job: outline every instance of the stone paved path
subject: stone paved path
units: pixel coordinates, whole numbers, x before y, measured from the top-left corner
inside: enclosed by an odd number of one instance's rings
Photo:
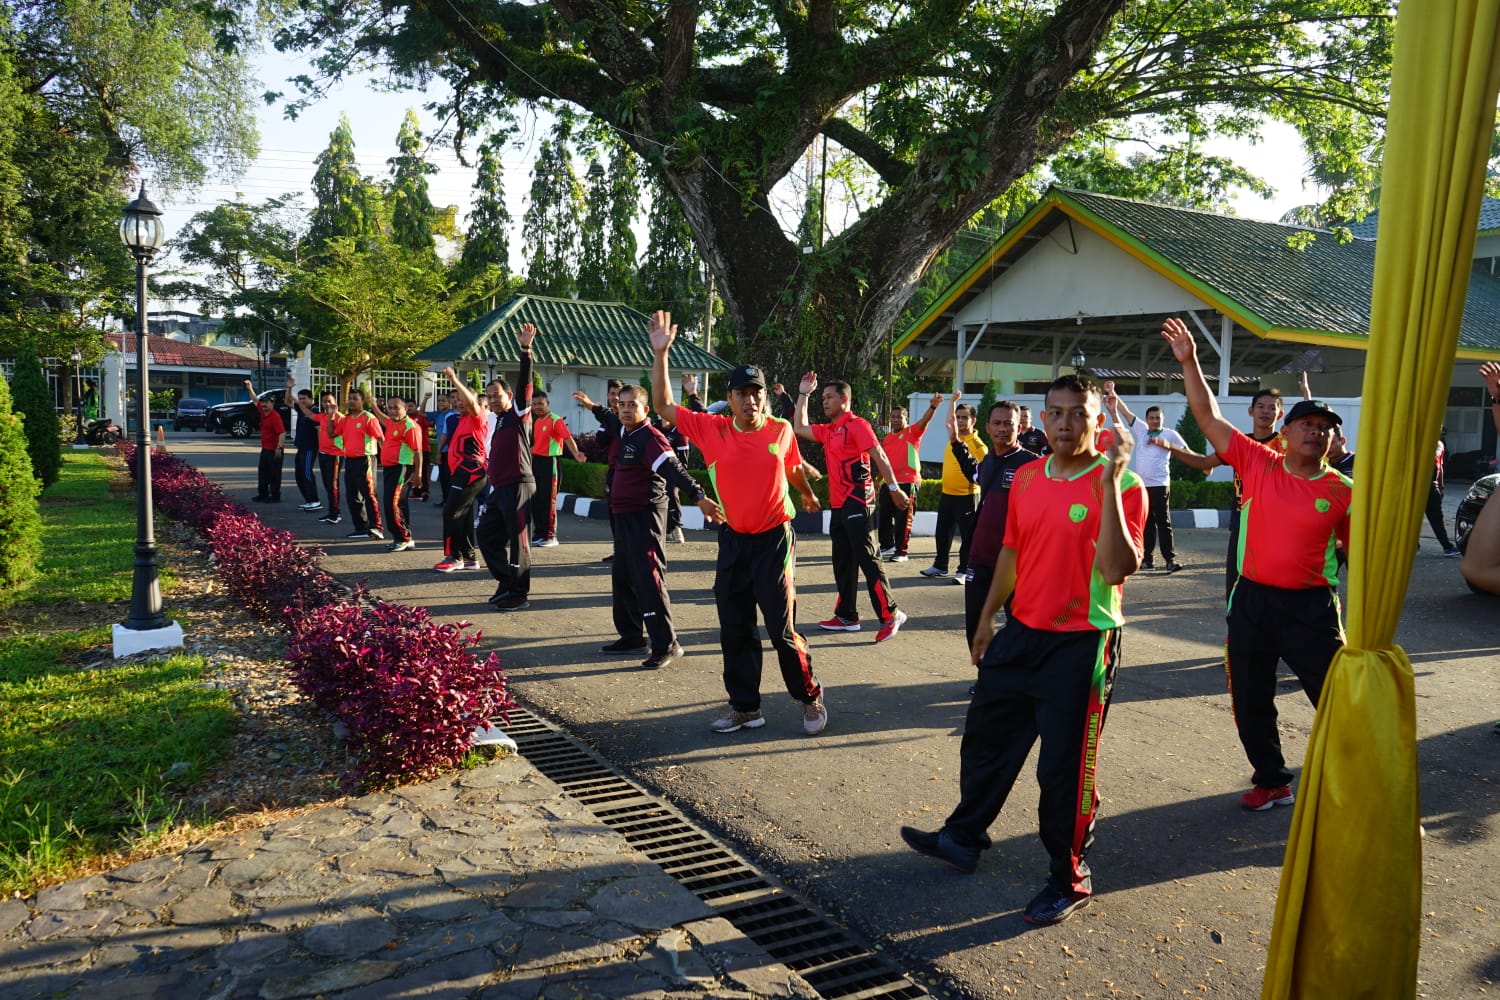
[[[519,757],[507,756],[458,775],[358,799],[107,873],[49,887],[30,898],[0,901],[0,997],[253,998],[511,998],[743,998],[816,996],[803,980],[780,965]]]

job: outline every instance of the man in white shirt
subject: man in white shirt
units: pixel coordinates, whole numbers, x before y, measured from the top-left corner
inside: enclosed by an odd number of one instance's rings
[[[1144,536],[1144,559],[1141,565],[1142,571],[1155,569],[1153,552],[1159,543],[1165,571],[1170,574],[1183,568],[1176,560],[1170,509],[1170,447],[1187,448],[1186,442],[1177,431],[1164,427],[1164,414],[1159,406],[1153,405],[1146,410],[1144,421],[1138,419],[1115,392],[1113,382],[1105,382],[1105,402],[1118,428],[1129,428],[1136,442],[1133,464],[1147,491],[1149,507]]]

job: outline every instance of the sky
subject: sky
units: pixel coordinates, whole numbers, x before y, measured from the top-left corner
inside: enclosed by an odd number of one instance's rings
[[[244,176],[230,181],[214,180],[193,193],[162,204],[169,237],[182,228],[194,214],[232,199],[255,203],[292,192],[303,193],[303,203],[310,208],[315,158],[325,147],[341,113],[350,118],[358,162],[365,175],[387,179],[399,126],[408,108],[417,112],[424,136],[440,123],[422,107],[428,96],[414,92],[386,92],[363,80],[343,84],[291,122],[284,117],[281,106],[260,106],[261,153]],[[1211,151],[1229,155],[1266,179],[1277,191],[1269,201],[1246,195],[1234,201],[1235,212],[1247,218],[1275,221],[1291,208],[1315,199],[1310,189],[1304,191],[1302,167],[1306,160],[1294,131],[1273,125],[1261,145],[1223,142],[1209,144]],[[515,143],[506,147],[503,157],[507,198],[516,229],[524,212],[535,148],[550,128],[549,118],[527,120]],[[463,164],[451,146],[432,146],[427,158],[439,170],[429,178],[429,195],[435,206],[457,205],[463,226],[475,176],[474,168]],[[273,52],[262,55],[256,64],[263,89],[293,92],[286,79],[307,69],[299,58]],[[781,208],[788,218],[794,218],[801,200],[794,194],[781,194]],[[521,240],[513,238],[511,270],[523,272]],[[643,230],[637,234],[642,250],[647,244]],[[472,141],[465,154],[474,157]]]

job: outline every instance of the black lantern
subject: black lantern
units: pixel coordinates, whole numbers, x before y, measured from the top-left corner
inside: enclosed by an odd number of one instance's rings
[[[1081,373],[1084,371],[1086,364],[1086,356],[1081,344],[1075,344],[1073,348],[1070,361],[1072,366],[1076,372]]]

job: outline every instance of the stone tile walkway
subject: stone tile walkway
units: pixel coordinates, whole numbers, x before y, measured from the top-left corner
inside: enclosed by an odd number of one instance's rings
[[[516,755],[456,775],[347,802],[110,872],[50,887],[29,898],[0,901],[0,997],[215,998],[479,998],[483,1000],[815,997],[806,982],[764,952]]]

